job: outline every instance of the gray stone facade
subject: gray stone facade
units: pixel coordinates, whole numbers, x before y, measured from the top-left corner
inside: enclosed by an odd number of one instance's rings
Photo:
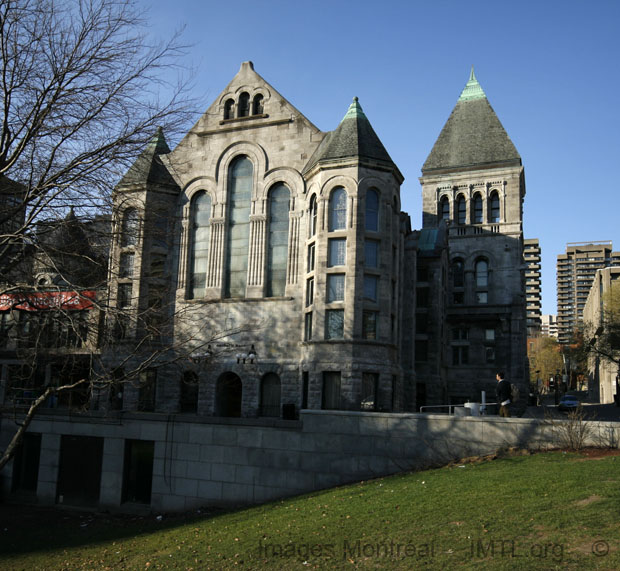
[[[34,493],[41,500],[70,502],[74,490],[69,470],[81,447],[89,448],[98,505],[116,506],[147,498],[153,509],[183,509],[206,503],[255,502],[403,469],[431,456],[428,439],[410,437],[425,424],[423,417],[397,416],[423,407],[479,401],[483,390],[493,402],[498,368],[526,394],[527,377],[522,218],[525,183],[522,162],[473,75],[422,168],[423,229],[413,231],[399,199],[403,177],[378,138],[356,97],[335,131],[321,132],[245,62],[235,77],[172,152],[160,130],[116,187],[104,340],[96,356],[99,378],[111,378],[92,387],[89,417],[73,425],[61,411],[46,411],[46,419],[32,425],[32,436],[15,462],[15,481],[22,482],[24,459],[39,455],[40,472]],[[85,501],[95,501],[94,485]],[[4,439],[11,430],[3,421]]]

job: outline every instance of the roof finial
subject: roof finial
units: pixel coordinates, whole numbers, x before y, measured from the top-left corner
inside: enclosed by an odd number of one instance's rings
[[[349,107],[347,112],[343,118],[343,120],[349,118],[366,117],[359,103],[359,99],[356,95]]]
[[[474,66],[472,64],[469,79],[458,100],[459,101],[466,101],[471,100],[482,99],[486,98],[486,96],[475,76],[474,70]]]

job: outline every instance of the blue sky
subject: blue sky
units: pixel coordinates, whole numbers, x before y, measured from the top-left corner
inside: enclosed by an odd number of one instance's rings
[[[524,209],[524,237],[540,239],[543,255],[543,313],[556,313],[555,263],[557,255],[564,252],[567,242],[613,240],[616,250],[620,250],[620,181],[617,170],[620,162],[620,2],[615,0],[524,0],[520,2],[435,0],[332,1],[238,0],[229,3],[207,0],[144,1],[153,36],[167,36],[184,25],[183,39],[191,44],[186,63],[195,70],[193,95],[200,100],[203,112],[237,72],[242,61],[252,60],[257,71],[321,130],[334,130],[344,115],[353,96],[358,96],[367,117],[406,179],[401,189],[403,209],[410,214],[413,228],[421,228],[421,190],[418,180],[421,168],[469,76],[471,64],[489,100],[521,156],[525,168],[527,192]]]

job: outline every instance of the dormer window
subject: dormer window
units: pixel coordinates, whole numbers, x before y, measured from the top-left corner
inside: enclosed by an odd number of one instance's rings
[[[250,95],[246,92],[242,92],[239,98],[238,111],[238,117],[245,117],[249,116],[250,108]]]
[[[263,113],[263,101],[264,99],[262,94],[256,94],[254,97],[252,107],[252,115],[262,115]]]

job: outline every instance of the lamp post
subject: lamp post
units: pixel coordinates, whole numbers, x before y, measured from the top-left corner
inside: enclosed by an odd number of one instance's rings
[[[560,370],[556,368],[556,372],[554,385],[554,389],[555,405],[557,406],[559,403],[559,390],[560,374]]]
[[[241,353],[237,353],[236,356],[237,364],[246,364],[246,361],[249,361],[249,364],[254,364],[254,360],[257,359],[257,354],[254,345],[252,344],[250,349],[247,354],[246,352]]]

